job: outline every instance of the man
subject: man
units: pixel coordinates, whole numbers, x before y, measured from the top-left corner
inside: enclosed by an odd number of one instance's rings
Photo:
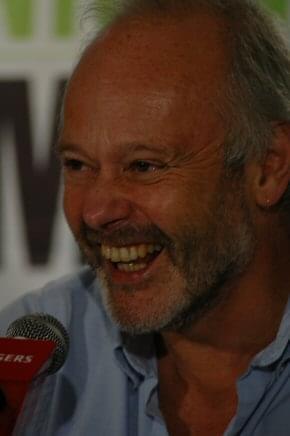
[[[245,0],[141,0],[129,2],[118,10],[111,23],[93,40],[85,51],[69,82],[64,102],[63,119],[58,145],[64,176],[64,208],[68,222],[91,268],[47,286],[42,292],[28,295],[2,313],[1,322],[4,331],[10,321],[25,313],[41,311],[55,315],[69,330],[71,347],[66,364],[59,373],[46,379],[39,393],[37,406],[22,434],[43,435],[161,436],[166,435],[289,435],[290,387],[289,383],[290,329],[288,297],[290,286],[289,202],[290,152],[290,59],[288,49],[270,20],[252,2]]]

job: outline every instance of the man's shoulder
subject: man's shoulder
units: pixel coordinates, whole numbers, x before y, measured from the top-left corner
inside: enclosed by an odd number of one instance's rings
[[[16,319],[24,315],[31,313],[48,313],[54,316],[67,327],[70,323],[74,312],[79,311],[91,302],[96,308],[96,310],[102,310],[100,302],[99,291],[99,285],[92,271],[86,267],[76,273],[68,275],[47,283],[44,287],[28,293],[19,298],[0,311],[0,335],[4,335],[9,324]]]

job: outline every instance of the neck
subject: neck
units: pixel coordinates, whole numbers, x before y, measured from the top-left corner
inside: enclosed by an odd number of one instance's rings
[[[162,336],[165,349],[164,357],[182,378],[193,379],[204,377],[208,382],[214,384],[212,367],[216,368],[213,374],[219,374],[218,381],[223,384],[223,376],[229,380],[234,380],[245,371],[254,355],[255,355],[273,341],[277,333],[288,297],[290,281],[288,259],[290,259],[290,254],[279,251],[279,255],[275,250],[260,250],[256,257],[243,276],[238,277],[227,289],[227,297],[184,332],[163,332]]]

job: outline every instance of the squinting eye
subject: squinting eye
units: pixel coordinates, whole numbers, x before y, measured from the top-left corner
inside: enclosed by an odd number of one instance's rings
[[[73,171],[81,171],[83,168],[83,164],[80,160],[74,159],[64,159],[63,162],[63,167],[66,169]]]
[[[155,171],[158,167],[157,165],[146,161],[141,160],[137,160],[132,163],[131,162],[130,169],[135,171],[138,172],[148,172]]]

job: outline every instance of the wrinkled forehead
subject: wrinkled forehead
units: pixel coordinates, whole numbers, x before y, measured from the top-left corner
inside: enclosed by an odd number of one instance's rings
[[[226,24],[224,20],[205,12],[201,11],[192,16],[169,17],[151,16],[140,18],[128,18],[117,23],[91,44],[85,52],[71,79],[70,90],[75,90],[81,84],[82,91],[103,90],[108,86],[116,85],[116,93],[122,84],[131,84],[138,92],[138,87],[163,90],[163,88],[184,89],[186,94],[192,89],[197,96],[201,95],[205,99],[213,97],[224,82],[229,60],[226,39]]]
[[[118,136],[122,142],[142,141],[161,141],[165,138],[167,142],[181,142],[199,135],[201,144],[214,138],[220,128],[220,119],[217,114],[217,95],[223,87],[229,62],[226,47],[222,21],[203,12],[192,17],[183,17],[179,20],[171,18],[150,17],[141,19],[133,18],[120,21],[89,46],[72,76],[68,87],[64,109],[64,126],[63,133],[66,139],[93,145],[94,141],[112,143],[116,143]]]

